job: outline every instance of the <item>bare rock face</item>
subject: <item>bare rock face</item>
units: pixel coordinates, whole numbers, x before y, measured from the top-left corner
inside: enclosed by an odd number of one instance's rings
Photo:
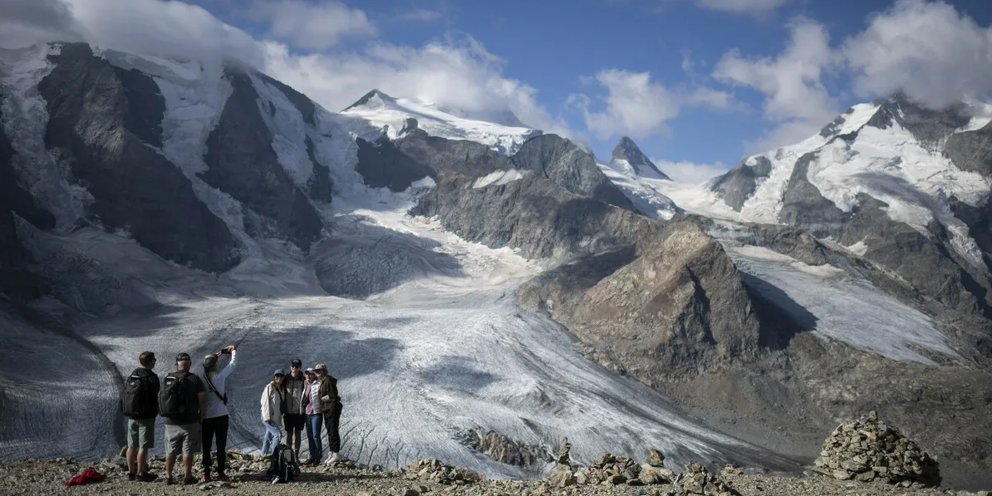
[[[823,449],[814,463],[814,470],[822,474],[842,480],[872,481],[879,480],[906,486],[915,483],[931,486],[939,485],[941,479],[938,463],[934,460],[913,441],[906,438],[897,430],[879,419],[875,410],[854,421],[844,423],[837,427],[824,442]]]
[[[46,146],[58,153],[69,166],[72,181],[84,186],[94,199],[87,206],[87,217],[111,229],[125,229],[140,244],[164,258],[211,272],[223,272],[240,263],[239,246],[225,224],[196,197],[191,181],[154,148],[161,145],[161,123],[165,102],[151,77],[135,71],[125,71],[94,55],[86,44],[66,44],[59,55],[51,57],[55,68],[39,84],[38,90],[46,102],[49,119],[45,137]]]
[[[751,302],[735,266],[719,244],[693,223],[677,222],[668,225],[654,238],[644,240],[636,246],[586,258],[546,273],[521,288],[520,299],[525,306],[548,311],[552,317],[566,325],[584,342],[605,355],[606,359],[649,385],[663,377],[678,375],[731,359],[749,360],[756,355],[758,340],[758,320],[751,310]]]
[[[464,433],[464,441],[472,448],[499,462],[524,467],[529,467],[542,464],[548,460],[548,453],[545,449],[538,446],[531,446],[515,441],[500,433],[493,431],[486,432],[474,429]]]

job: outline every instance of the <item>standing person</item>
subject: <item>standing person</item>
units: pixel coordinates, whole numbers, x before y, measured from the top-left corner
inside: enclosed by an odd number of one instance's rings
[[[129,480],[150,481],[157,479],[155,475],[148,473],[147,456],[149,451],[154,445],[155,419],[158,413],[157,399],[160,388],[159,377],[152,371],[157,361],[153,352],[145,351],[138,355],[140,367],[135,369],[125,381],[121,399],[122,411],[127,418],[127,459]]]
[[[339,426],[342,407],[336,384],[338,380],[328,374],[326,365],[320,362],[314,368],[319,378],[319,400],[328,439],[328,449],[330,455],[325,463],[331,464],[339,460],[340,442]]]
[[[265,387],[260,398],[261,418],[265,426],[265,431],[263,435],[262,456],[270,456],[281,440],[282,415],[282,405],[284,401],[284,394],[282,390],[282,384],[286,374],[282,369],[278,369],[273,372],[272,380]]]
[[[206,406],[206,395],[203,381],[197,376],[189,372],[191,360],[187,353],[179,353],[176,357],[176,371],[167,375],[163,381],[159,396],[159,413],[165,418],[165,434],[168,444],[165,467],[168,484],[174,484],[172,473],[176,457],[181,453],[184,472],[183,484],[194,484],[198,481],[192,476],[192,456],[194,451],[200,451],[201,437],[201,426]]]
[[[293,449],[298,460],[301,443],[301,435],[306,422],[303,405],[304,386],[305,378],[301,369],[302,363],[299,359],[293,359],[291,363],[290,372],[285,378],[283,388],[286,400],[286,408],[284,412],[284,423],[287,439],[286,444]]]
[[[307,417],[306,429],[308,438],[309,456],[303,465],[315,465],[319,464],[322,457],[322,443],[321,434],[323,418],[320,409],[320,382],[313,368],[308,368],[305,372],[304,395],[303,400],[305,407],[305,413]]]
[[[202,459],[203,473],[201,477],[201,482],[210,482],[211,458],[211,449],[214,438],[216,438],[217,456],[217,479],[222,480],[228,480],[225,472],[226,464],[226,444],[229,427],[229,412],[227,408],[226,379],[233,370],[236,364],[236,346],[232,345],[226,347],[220,352],[205,356],[203,362],[203,376],[208,391],[202,431],[203,436]],[[230,361],[222,368],[218,369],[219,357],[224,354],[230,354]]]

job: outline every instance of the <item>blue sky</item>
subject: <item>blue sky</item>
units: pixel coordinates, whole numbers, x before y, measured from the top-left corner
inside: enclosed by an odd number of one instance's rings
[[[648,155],[689,180],[735,165],[744,155],[797,141],[822,126],[849,105],[899,91],[933,107],[961,99],[988,98],[992,85],[992,1],[864,0],[674,0],[534,1],[371,0],[350,2],[297,0],[205,0],[165,3],[158,0],[49,0],[40,4],[68,11],[66,25],[49,29],[48,35],[72,32],[91,42],[129,50],[184,50],[195,57],[210,52],[246,59],[333,110],[342,108],[374,86],[397,96],[421,98],[483,118],[509,108],[528,124],[584,142],[603,160],[621,135],[631,135]],[[37,1],[2,0],[13,4],[8,11],[39,9]],[[15,15],[3,23],[31,24]]]

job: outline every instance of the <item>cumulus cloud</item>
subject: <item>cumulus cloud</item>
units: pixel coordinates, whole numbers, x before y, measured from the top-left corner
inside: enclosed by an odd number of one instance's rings
[[[463,36],[430,43],[421,47],[414,47],[377,43],[361,53],[322,53],[299,56],[291,54],[285,44],[266,42],[266,68],[269,73],[276,74],[283,81],[301,91],[331,110],[339,110],[349,105],[372,88],[378,88],[388,94],[418,99],[468,117],[483,119],[504,120],[507,111],[513,112],[524,124],[565,135],[572,134],[561,120],[553,117],[537,101],[537,92],[533,87],[503,75],[504,61],[491,54],[474,38]]]
[[[942,2],[929,3],[922,0],[901,0],[890,9],[873,17],[865,31],[847,40],[843,47],[843,53],[854,76],[854,89],[861,96],[886,96],[900,90],[912,99],[932,107],[939,108],[969,97],[987,97],[992,90],[992,28],[978,26],[971,18],[962,15],[952,6]]]
[[[720,161],[714,164],[699,163],[688,161],[678,161],[652,160],[658,168],[660,170],[677,182],[691,184],[699,184],[709,179],[728,172],[728,167]]]
[[[680,109],[675,95],[662,84],[652,80],[648,72],[633,72],[616,69],[607,69],[598,72],[594,77],[594,82],[606,90],[606,95],[602,100],[602,110],[594,111],[591,98],[583,94],[570,96],[569,101],[582,112],[586,126],[591,132],[603,139],[619,135],[629,135],[635,137],[645,137],[665,130],[665,123],[679,114]]]
[[[68,4],[58,1],[18,0],[3,0],[0,4],[3,10],[3,15],[0,19],[0,47],[10,49],[22,48],[43,41],[58,39],[64,41],[76,41],[82,38],[78,31],[78,27]]]
[[[790,38],[784,51],[776,57],[747,58],[734,49],[724,55],[714,69],[713,77],[729,84],[751,87],[764,95],[763,114],[767,119],[780,124],[779,128],[772,131],[759,141],[760,146],[774,147],[795,141],[816,131],[835,116],[839,105],[829,94],[821,80],[824,73],[838,66],[840,61],[835,51],[830,47],[828,34],[822,24],[806,19],[797,19],[790,24]]]
[[[314,4],[300,0],[281,0],[277,1],[257,1],[253,3],[248,12],[249,17],[257,21],[264,21],[268,23],[270,37],[287,42],[295,47],[310,50],[324,50],[336,44],[344,37],[374,36],[377,31],[364,12],[336,1],[324,2]]]
[[[702,7],[712,10],[736,13],[757,14],[763,14],[778,9],[791,0],[696,0],[696,4]]]
[[[237,59],[256,66],[262,62],[259,44],[248,34],[219,20],[203,8],[178,1],[166,2],[155,0],[129,0],[125,5],[117,0],[68,0],[75,22],[84,40],[101,47],[132,53],[211,61],[219,61],[226,58]]]

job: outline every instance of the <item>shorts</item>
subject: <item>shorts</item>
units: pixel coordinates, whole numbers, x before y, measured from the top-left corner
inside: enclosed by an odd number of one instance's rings
[[[127,448],[151,449],[154,445],[155,417],[144,419],[128,419],[127,426]]]
[[[292,430],[298,431],[303,430],[306,422],[306,414],[284,414],[284,426],[287,431]]]
[[[165,433],[168,446],[167,453],[172,456],[189,453],[201,452],[201,427],[200,423],[191,423],[193,424],[176,425],[166,424],[165,429]]]

